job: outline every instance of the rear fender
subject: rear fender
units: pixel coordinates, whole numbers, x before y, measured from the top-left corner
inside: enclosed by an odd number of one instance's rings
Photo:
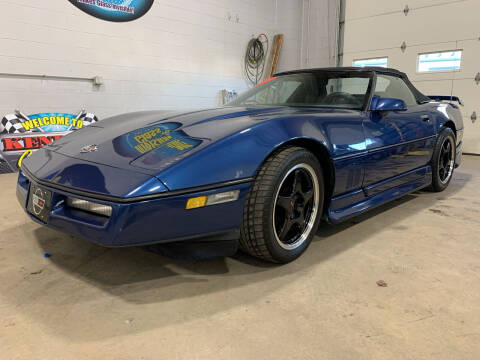
[[[460,109],[456,106],[449,103],[434,103],[434,109],[436,121],[436,133],[438,133],[445,127],[451,128],[454,132],[457,138],[457,145],[462,141],[463,135],[463,127],[464,127],[462,115]]]

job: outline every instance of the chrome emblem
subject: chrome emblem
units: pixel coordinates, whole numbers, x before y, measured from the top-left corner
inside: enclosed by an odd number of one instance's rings
[[[86,153],[98,151],[98,146],[96,145],[87,145],[81,148],[81,153]]]
[[[33,208],[34,213],[38,216],[39,216],[45,206],[45,201],[43,193],[41,189],[37,188],[33,194],[32,202],[33,204],[32,208]]]

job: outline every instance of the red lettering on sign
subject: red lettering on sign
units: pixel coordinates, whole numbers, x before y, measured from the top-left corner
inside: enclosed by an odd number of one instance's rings
[[[26,138],[25,139],[25,148],[28,149],[36,149],[41,147],[39,137],[28,137]]]
[[[39,138],[41,146],[47,145],[51,144],[53,140],[52,137],[41,137]]]
[[[31,149],[33,148],[32,141],[33,138],[31,137],[26,137],[24,140],[24,149]]]
[[[24,149],[24,146],[19,141],[23,140],[20,138],[5,138],[3,139],[2,139],[4,150],[5,151],[9,151],[20,150]]]
[[[1,140],[3,144],[3,152],[14,151],[19,151],[33,149],[31,150],[37,149],[50,144],[64,136],[62,135],[57,135],[53,136],[30,136],[11,138],[2,138]]]

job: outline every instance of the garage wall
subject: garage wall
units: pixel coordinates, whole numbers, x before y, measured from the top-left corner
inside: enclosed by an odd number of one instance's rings
[[[302,28],[301,43],[303,45],[300,51],[300,60],[301,68],[310,68],[330,66],[336,66],[338,59],[338,45],[339,27],[340,5],[340,0],[332,0],[328,1],[320,0],[305,0],[303,3],[303,19],[301,23]]]
[[[0,1],[2,32],[0,36],[0,73],[41,74],[60,76],[87,77],[102,76],[105,84],[97,88],[91,82],[79,80],[48,80],[0,75],[0,114],[11,113],[17,107],[27,114],[53,111],[76,112],[83,108],[96,114],[101,118],[119,113],[147,109],[186,109],[216,106],[218,102],[218,91],[225,88],[243,92],[246,88],[242,65],[246,44],[252,35],[264,32],[272,38],[274,33],[285,33],[285,41],[279,64],[279,70],[298,68],[302,62],[301,53],[311,48],[311,57],[304,63],[325,66],[336,56],[336,48],[332,48],[328,42],[328,21],[322,20],[319,8],[329,8],[329,3],[336,4],[338,0],[201,0],[156,1],[149,13],[135,21],[127,23],[115,23],[103,21],[83,13],[65,0],[34,1],[30,0]],[[310,26],[307,30],[302,26],[306,1],[318,16],[310,18]],[[311,36],[306,41],[309,31],[316,34],[315,42]],[[338,22],[338,18],[329,20],[333,27]],[[331,51],[323,57],[322,49]],[[328,12],[323,14],[323,19],[328,18]]]
[[[471,116],[474,111],[480,117],[480,86],[474,80],[476,75],[480,70],[480,34],[478,24],[478,14],[480,14],[480,0],[406,0],[402,1],[392,0],[388,1],[382,0],[345,0],[345,10],[344,40],[342,64],[351,67],[353,60],[388,56],[388,65],[407,73],[414,84],[425,94],[453,94],[459,96],[466,105],[461,108],[465,124],[464,151],[474,153],[480,153],[480,119],[472,123]],[[462,67],[460,71],[450,71],[430,73],[417,73],[417,55],[421,53],[463,49]],[[401,45],[406,42],[406,49],[402,52]],[[406,16],[404,12],[406,4],[409,10]]]

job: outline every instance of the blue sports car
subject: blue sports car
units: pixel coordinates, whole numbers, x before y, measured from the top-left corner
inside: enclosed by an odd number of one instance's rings
[[[278,74],[248,91],[226,106],[215,109],[177,113],[154,111],[133,113],[112,117],[75,132],[38,151],[23,161],[18,179],[17,194],[20,203],[33,220],[49,227],[111,247],[181,242],[202,249],[221,249],[227,256],[240,248],[257,257],[279,263],[292,261],[305,251],[316,232],[321,220],[337,223],[408,193],[428,186],[435,191],[442,191],[449,185],[455,167],[461,162],[463,124],[456,96],[425,96],[414,87],[403,72],[382,68],[326,68],[291,71]]]

